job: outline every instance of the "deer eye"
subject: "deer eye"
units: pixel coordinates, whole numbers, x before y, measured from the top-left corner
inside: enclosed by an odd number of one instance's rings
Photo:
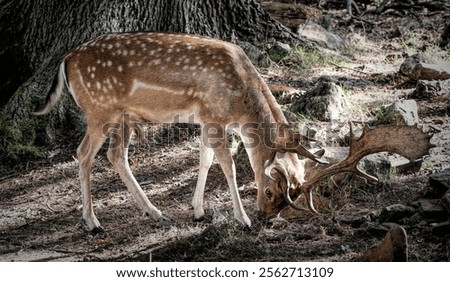
[[[266,197],[270,199],[271,199],[273,195],[270,189],[268,187],[264,192]]]

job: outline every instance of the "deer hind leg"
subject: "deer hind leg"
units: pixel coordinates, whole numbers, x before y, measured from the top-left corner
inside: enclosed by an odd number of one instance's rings
[[[111,142],[107,154],[108,159],[120,176],[122,180],[136,201],[139,207],[145,214],[157,219],[162,218],[162,213],[150,202],[133,175],[128,162],[128,148],[131,137],[132,129],[126,122],[120,124],[120,129],[114,134],[118,133],[122,135],[115,135],[115,142]]]
[[[213,161],[214,155],[214,151],[207,142],[203,140],[200,145],[200,152],[199,173],[198,178],[195,190],[192,201],[192,205],[194,210],[194,220],[200,221],[204,219],[204,211],[203,207],[204,197],[204,190],[208,173]]]
[[[246,213],[243,207],[240,197],[237,185],[236,176],[236,169],[234,161],[230,150],[227,146],[227,136],[226,132],[222,129],[215,128],[217,130],[211,138],[216,141],[210,144],[223,171],[226,177],[228,185],[230,189],[234,213],[234,217],[240,222],[247,227],[251,227],[251,222]],[[217,139],[218,133],[225,138]]]
[[[83,210],[83,218],[86,222],[90,230],[94,233],[104,232],[94,212],[92,200],[90,178],[92,166],[95,156],[106,138],[102,133],[101,129],[96,127],[88,126],[88,129],[83,140],[82,141],[77,150],[77,156],[79,163],[79,175],[81,186]]]

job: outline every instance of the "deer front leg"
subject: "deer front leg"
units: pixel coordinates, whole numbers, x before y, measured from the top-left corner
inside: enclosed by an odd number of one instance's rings
[[[233,206],[234,213],[234,217],[240,222],[249,228],[251,226],[251,222],[246,213],[243,207],[239,194],[236,178],[236,171],[235,164],[232,158],[231,151],[227,148],[215,148],[214,151],[225,175],[230,189]]]
[[[251,222],[246,213],[243,207],[239,194],[236,178],[236,171],[235,164],[233,160],[231,152],[229,148],[227,148],[227,136],[224,130],[216,128],[215,129],[214,137],[210,136],[211,137],[207,139],[215,142],[209,142],[216,156],[225,175],[230,189],[233,206],[234,213],[234,217],[240,222],[247,227],[251,227]],[[218,140],[217,136],[222,136]]]
[[[140,208],[145,214],[150,216],[155,219],[158,219],[162,217],[162,213],[150,202],[132,173],[128,161],[128,148],[131,136],[131,128],[125,123],[120,126],[118,131],[113,132],[115,141],[110,143],[110,145],[107,154],[108,159],[112,164],[114,168],[118,173]],[[123,128],[123,132],[119,129]]]
[[[203,142],[200,142],[200,152],[199,173],[198,178],[195,190],[192,201],[192,205],[194,210],[194,218],[196,221],[200,221],[204,219],[204,211],[203,207],[204,197],[204,191],[208,172],[212,164],[214,156],[214,151],[206,141],[202,137]]]

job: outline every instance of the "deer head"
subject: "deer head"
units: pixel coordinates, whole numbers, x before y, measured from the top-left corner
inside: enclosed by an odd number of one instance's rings
[[[416,126],[400,125],[402,126],[385,125],[374,128],[364,127],[360,138],[356,140],[350,123],[350,133],[349,154],[344,160],[330,164],[320,160],[325,151],[321,149],[313,153],[309,152],[305,153],[298,141],[301,135],[295,134],[289,136],[293,139],[283,142],[281,137],[278,141],[277,149],[265,164],[265,174],[271,180],[266,183],[263,197],[258,201],[261,212],[267,216],[272,217],[279,213],[282,209],[288,206],[298,210],[305,210],[294,203],[301,194],[306,196],[307,205],[312,212],[317,213],[313,203],[312,190],[317,183],[323,178],[337,173],[353,173],[370,181],[377,181],[377,178],[366,173],[357,167],[358,162],[364,157],[373,153],[384,152],[397,153],[413,161],[427,155],[431,146],[429,141],[433,135]],[[296,165],[287,164],[286,152],[296,152],[299,156],[308,158],[298,159]],[[298,170],[292,170],[295,166]]]

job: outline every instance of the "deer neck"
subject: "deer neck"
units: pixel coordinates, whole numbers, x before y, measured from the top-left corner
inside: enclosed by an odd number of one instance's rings
[[[274,141],[279,134],[278,130],[281,124],[287,124],[287,121],[279,105],[266,84],[262,82],[262,89],[257,94],[262,95],[261,99],[255,99],[258,101],[264,101],[264,103],[254,106],[252,110],[253,115],[248,122],[256,127],[243,128],[247,125],[244,124],[242,130],[244,134],[241,134],[252,168],[255,174],[256,181],[259,187],[264,178],[264,164],[271,156],[275,151],[273,144]]]

